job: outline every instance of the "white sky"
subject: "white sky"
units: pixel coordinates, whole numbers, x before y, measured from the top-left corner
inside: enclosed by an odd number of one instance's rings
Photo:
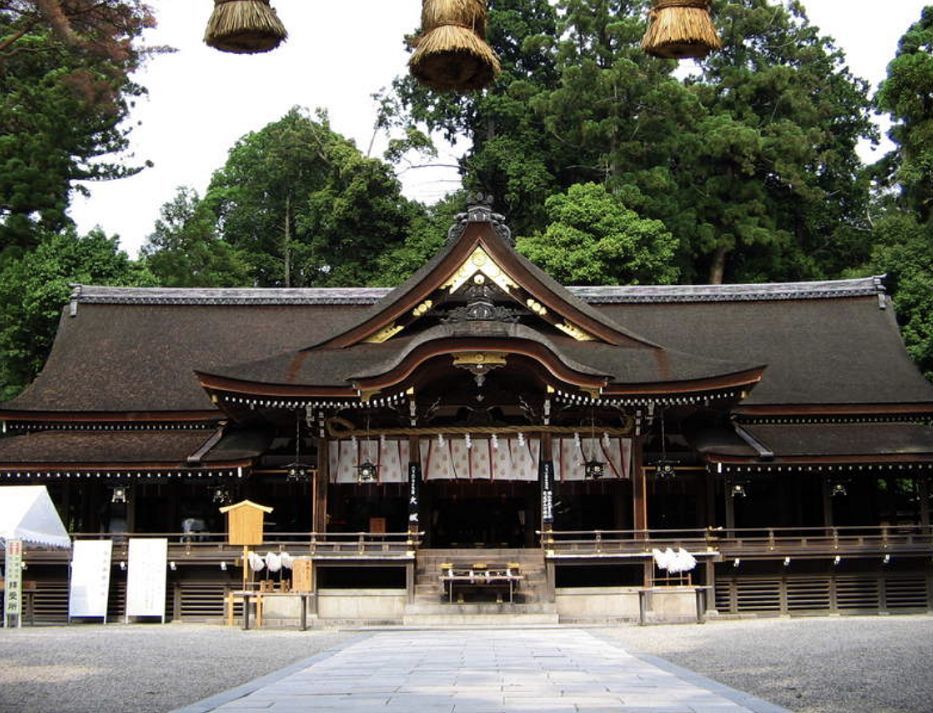
[[[345,0],[336,3],[319,0],[272,0],[289,31],[289,40],[273,53],[245,56],[217,52],[202,44],[202,34],[213,5],[212,0],[148,0],[157,12],[159,27],[146,37],[149,44],[174,46],[178,52],[153,58],[136,78],[150,92],[131,113],[133,161],[151,160],[155,165],[132,178],[90,185],[91,199],[75,196],[71,213],[82,233],[99,224],[109,234],[119,234],[122,247],[133,256],[151,231],[161,206],[173,196],[178,185],[190,185],[203,194],[213,171],[223,165],[228,151],[238,138],[283,116],[294,105],[328,110],[333,130],[355,140],[359,148],[366,152],[372,138],[376,110],[371,96],[407,70],[403,36],[419,24],[420,0]],[[846,51],[852,72],[877,86],[895,52],[898,40],[930,0],[804,0],[811,21]],[[413,169],[400,175],[407,196],[430,203],[459,186],[455,169]],[[384,137],[378,137],[371,153],[378,157],[384,148]],[[437,163],[455,164],[454,149],[450,149]],[[862,157],[872,160],[868,148]]]

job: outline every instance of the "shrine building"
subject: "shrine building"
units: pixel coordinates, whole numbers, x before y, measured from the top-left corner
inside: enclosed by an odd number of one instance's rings
[[[564,287],[516,252],[504,218],[477,204],[457,219],[441,252],[398,288],[200,289],[76,286],[43,372],[19,397],[0,406],[0,484],[45,484],[74,538],[114,538],[115,554],[129,535],[170,537],[169,616],[179,620],[222,617],[224,593],[238,586],[240,548],[226,544],[221,507],[246,499],[270,509],[259,553],[284,551],[312,559],[318,619],[426,623],[505,615],[530,622],[676,620],[713,615],[926,611],[933,608],[933,535],[930,512],[933,460],[933,387],[908,358],[881,278],[782,284]],[[64,620],[67,608],[68,553],[33,551],[27,557],[38,620]],[[475,581],[491,562],[517,574],[508,594],[453,589],[456,570]],[[110,605],[119,613],[122,579],[116,553]]]

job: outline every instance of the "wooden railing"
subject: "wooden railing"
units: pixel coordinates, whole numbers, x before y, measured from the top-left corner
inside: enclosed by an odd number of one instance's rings
[[[760,559],[781,557],[906,554],[933,555],[933,530],[916,525],[896,526],[823,527],[807,528],[755,528],[726,530],[719,528],[684,530],[629,530],[547,531],[539,533],[542,545],[550,557],[561,558],[585,557],[642,556],[651,554],[654,549],[683,548],[694,554],[708,552],[728,558],[747,558]]]
[[[412,560],[422,533],[306,533],[267,533],[264,544],[249,548],[261,554],[287,552],[294,557],[309,556],[319,560]],[[116,534],[110,533],[72,534],[73,541],[111,539],[114,544],[112,558],[114,562],[125,561],[128,556],[129,538],[165,538],[169,540],[168,560],[176,565],[233,563],[242,553],[242,546],[228,545],[225,533],[198,532],[194,533],[148,533]],[[72,553],[68,550],[29,547],[25,554],[26,562],[36,564],[69,562]]]
[[[654,549],[683,548],[695,554],[727,558],[768,559],[788,557],[865,556],[905,554],[933,556],[933,529],[915,525],[891,526],[720,529],[716,528],[679,530],[591,530],[538,532],[542,546],[551,558],[643,557],[651,555]],[[423,533],[306,533],[268,533],[262,545],[250,548],[260,553],[286,551],[293,556],[311,556],[319,560],[412,560]],[[129,538],[167,538],[169,542],[169,560],[179,565],[233,563],[242,553],[242,547],[227,545],[225,533],[75,534],[74,539],[112,539],[114,543],[113,561],[126,561]],[[62,563],[70,560],[70,551],[29,547],[26,553],[27,563]]]

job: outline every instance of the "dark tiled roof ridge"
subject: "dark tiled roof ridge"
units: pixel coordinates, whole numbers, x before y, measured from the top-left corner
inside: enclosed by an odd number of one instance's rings
[[[567,288],[587,302],[600,304],[623,303],[762,301],[816,299],[865,296],[884,294],[884,275],[860,278],[797,282],[673,285],[587,286],[572,286]]]
[[[732,284],[597,286],[571,286],[566,289],[589,304],[690,302],[761,301],[834,298],[874,295],[884,293],[883,275],[863,278],[802,282]],[[88,285],[75,285],[71,300],[80,304],[222,305],[373,305],[388,294],[393,288],[375,287],[288,288],[197,288],[119,287]]]

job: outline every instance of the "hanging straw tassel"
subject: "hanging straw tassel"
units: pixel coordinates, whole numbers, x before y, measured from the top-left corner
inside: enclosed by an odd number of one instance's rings
[[[268,0],[215,0],[215,6],[207,27],[204,38],[205,43],[218,50],[234,53],[255,53],[266,52],[274,49],[287,38],[287,31]]]
[[[647,53],[658,57],[670,59],[703,58],[711,51],[721,48],[721,43],[711,18],[709,0],[654,0],[652,9],[649,15],[649,27],[642,41],[642,47]]]
[[[486,20],[486,0],[423,0],[422,17],[422,35],[415,40],[415,51],[409,63],[412,74],[423,84],[440,91],[466,91],[484,88],[494,80],[501,70],[498,58],[485,40]]]

